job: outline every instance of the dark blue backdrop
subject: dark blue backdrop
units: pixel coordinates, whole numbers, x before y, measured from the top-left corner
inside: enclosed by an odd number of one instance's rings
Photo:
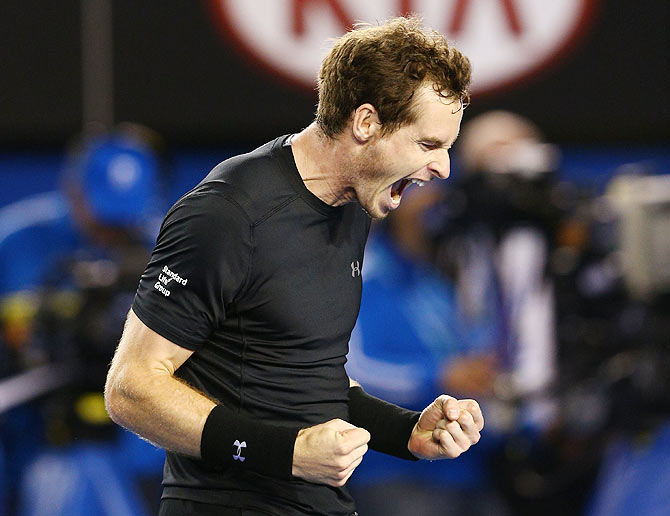
[[[562,161],[561,168],[563,178],[581,185],[593,187],[597,191],[602,191],[606,183],[619,168],[628,164],[637,164],[644,170],[650,173],[670,173],[670,148],[650,147],[574,147],[562,147]],[[0,207],[32,194],[53,190],[58,187],[59,172],[63,164],[64,156],[58,153],[4,153],[0,154]],[[173,153],[167,160],[170,164],[166,181],[166,209],[184,193],[196,184],[215,165],[227,157],[243,151],[245,149],[228,149],[224,150],[194,151],[187,150]],[[458,174],[458,162],[454,162],[454,173]]]

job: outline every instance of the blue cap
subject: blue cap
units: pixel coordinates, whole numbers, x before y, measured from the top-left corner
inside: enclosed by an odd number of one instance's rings
[[[156,203],[159,193],[159,167],[157,158],[149,148],[131,138],[115,136],[108,136],[95,139],[86,144],[75,172],[90,210],[95,219],[104,224],[120,226],[138,226],[148,217]]]

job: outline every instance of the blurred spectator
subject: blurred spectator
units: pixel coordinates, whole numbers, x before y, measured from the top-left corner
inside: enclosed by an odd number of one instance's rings
[[[488,347],[495,350],[495,369],[489,371],[493,392],[487,411],[487,425],[507,434],[498,462],[497,478],[516,514],[570,514],[578,510],[584,499],[585,475],[593,471],[594,460],[585,460],[582,467],[575,467],[574,457],[564,458],[563,433],[557,439],[555,433],[560,426],[560,406],[556,391],[558,378],[557,300],[552,266],[562,233],[580,237],[579,226],[571,233],[565,230],[572,190],[558,180],[559,153],[556,147],[545,142],[540,130],[530,121],[514,113],[495,111],[478,116],[463,126],[459,149],[463,172],[445,200],[446,218],[438,242],[437,265],[456,285],[458,304],[468,325],[475,327],[488,327]],[[475,381],[476,364],[455,377],[463,386]]]
[[[436,393],[445,392],[460,396],[487,396],[491,394],[496,359],[487,342],[477,336],[483,329],[466,327],[462,322],[453,288],[441,277],[431,262],[434,255],[432,228],[444,192],[439,184],[430,184],[420,188],[412,188],[404,192],[403,209],[391,214],[383,227],[378,227],[368,242],[363,271],[364,284],[360,315],[350,341],[347,370],[350,376],[357,378],[368,392],[398,404],[419,410],[434,399]],[[443,515],[505,515],[507,510],[493,489],[486,460],[497,440],[487,429],[476,448],[454,460],[412,464],[370,451],[349,483],[362,515],[383,514],[387,516],[411,514],[415,516]]]
[[[118,429],[107,416],[102,395],[106,370],[115,348],[136,287],[137,277],[143,268],[160,221],[161,165],[151,131],[133,124],[121,124],[111,134],[86,135],[71,150],[62,178],[60,190],[22,199],[0,210],[0,265],[3,271],[3,282],[0,288],[0,348],[3,356],[1,377],[22,372],[47,363],[44,377],[49,376],[49,364],[67,364],[66,369],[59,369],[59,389],[40,401],[25,404],[3,414],[0,437],[5,445],[10,494],[15,494],[25,466],[36,456],[38,465],[50,464],[54,471],[72,464],[100,463],[105,456],[100,447],[116,447],[109,457],[125,455],[131,449],[138,470],[160,472],[161,454],[136,440],[118,439]],[[53,485],[68,511],[84,497],[73,497],[72,489],[86,486]],[[24,480],[24,499],[35,496],[25,491],[44,470],[33,464]],[[42,392],[23,381],[26,392],[22,396],[28,401]],[[128,465],[130,458],[106,467],[114,475],[122,463]],[[46,445],[66,446],[59,452],[47,451]],[[48,514],[59,514],[54,506],[47,503]],[[152,496],[159,493],[156,479]],[[23,509],[23,514],[34,514],[33,510]],[[87,447],[90,440],[102,443]],[[42,485],[43,494],[50,492]]]
[[[497,111],[483,114],[469,121],[463,128],[459,148],[463,172],[458,188],[447,201],[449,217],[440,240],[439,266],[456,282],[460,306],[469,322],[498,321],[497,331],[489,335],[495,342],[507,381],[499,386],[508,389],[507,396],[525,396],[541,393],[556,376],[553,286],[547,273],[547,265],[553,245],[553,237],[561,215],[551,196],[555,194],[558,152],[554,146],[544,143],[539,129],[530,121],[512,113]],[[528,416],[540,424],[546,424],[551,417],[540,404],[535,404]]]
[[[71,151],[67,167],[63,174],[61,191],[50,192],[23,199],[0,210],[0,266],[3,271],[3,280],[0,286],[0,321],[2,325],[2,339],[12,358],[3,364],[5,374],[48,360],[47,350],[27,346],[31,342],[32,322],[41,301],[39,297],[44,288],[71,276],[73,263],[79,260],[114,259],[125,254],[125,250],[139,242],[151,243],[156,229],[157,203],[160,198],[159,160],[139,125],[124,124],[116,132],[83,138]],[[99,282],[110,281],[98,275]],[[76,290],[76,285],[69,285],[70,289]]]
[[[555,298],[550,263],[566,212],[564,186],[558,182],[558,150],[544,141],[538,128],[529,120],[508,112],[490,112],[465,123],[459,143],[463,175],[442,200],[425,188],[408,192],[419,200],[412,207],[390,217],[387,230],[371,240],[366,255],[361,315],[351,343],[349,372],[374,392],[409,406],[436,391],[483,399],[490,447],[482,446],[480,456],[463,457],[426,472],[438,483],[456,512],[494,514],[504,510],[490,486],[490,453],[496,442],[496,431],[518,437],[507,438],[507,451],[523,446],[526,437],[549,431],[557,424],[558,412],[553,390],[557,376],[557,359]],[[386,500],[382,513],[394,506],[399,514],[409,511],[382,485],[395,475],[403,485],[402,493],[412,490],[398,464],[374,464],[368,456],[353,479],[365,492],[358,495],[358,500]],[[379,349],[396,358],[394,363],[377,359]],[[455,284],[452,289],[431,265],[431,261]],[[460,506],[458,501],[480,500],[481,507]],[[504,475],[519,465],[502,466]],[[411,498],[415,501],[422,493],[415,492]],[[523,503],[516,503],[516,509],[523,510]]]
[[[500,426],[510,431],[497,464],[497,476],[516,514],[580,514],[592,488],[608,438],[622,432],[630,436],[654,434],[670,412],[670,385],[662,372],[670,361],[667,335],[670,330],[667,243],[670,188],[662,178],[649,179],[643,187],[638,179],[614,180],[607,198],[559,181],[557,151],[544,142],[539,130],[528,120],[510,113],[491,111],[465,124],[460,141],[464,175],[449,193],[445,203],[446,221],[439,239],[437,264],[457,285],[458,301],[467,322],[497,320],[500,326],[489,336],[499,343],[494,384],[495,403],[487,412],[487,427]],[[636,456],[622,452],[621,445],[607,451],[610,469],[618,457],[619,474],[601,474],[600,491],[612,492],[626,465],[634,465],[640,477],[654,473],[639,468]],[[596,514],[608,514],[615,510],[608,495],[601,495],[591,510]],[[633,505],[633,497],[622,497],[617,511]],[[638,463],[659,468],[659,463],[645,458]],[[652,449],[663,450],[665,446],[655,442]]]
[[[587,514],[592,516],[634,514],[669,514],[668,467],[670,460],[670,381],[667,374],[670,363],[670,198],[670,175],[654,176],[646,174],[643,166],[630,164],[609,183],[606,195],[593,201],[590,206],[591,243],[573,274],[576,286],[574,298],[582,308],[570,311],[571,318],[589,351],[579,355],[595,366],[579,380],[580,390],[569,390],[569,397],[575,409],[582,411],[586,401],[599,406],[599,418],[592,418],[592,432],[604,448],[604,459]],[[589,398],[584,395],[585,386],[591,389]]]

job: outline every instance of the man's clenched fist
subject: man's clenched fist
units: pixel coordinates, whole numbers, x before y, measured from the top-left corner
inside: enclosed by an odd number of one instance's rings
[[[340,419],[335,419],[322,424],[300,430],[297,436],[294,449],[292,474],[310,482],[327,484],[333,486],[343,486],[360,463],[368,448],[367,444],[370,439],[369,432]]]
[[[456,458],[480,440],[480,433],[484,425],[483,415],[477,402],[473,400],[458,400],[446,395],[441,395],[423,411],[410,437],[408,444],[409,451],[418,458],[434,460],[448,458]]]

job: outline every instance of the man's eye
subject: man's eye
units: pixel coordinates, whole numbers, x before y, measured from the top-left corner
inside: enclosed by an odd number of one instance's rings
[[[437,148],[439,146],[435,145],[437,144],[425,142],[421,142],[420,145],[426,150],[433,150]]]

